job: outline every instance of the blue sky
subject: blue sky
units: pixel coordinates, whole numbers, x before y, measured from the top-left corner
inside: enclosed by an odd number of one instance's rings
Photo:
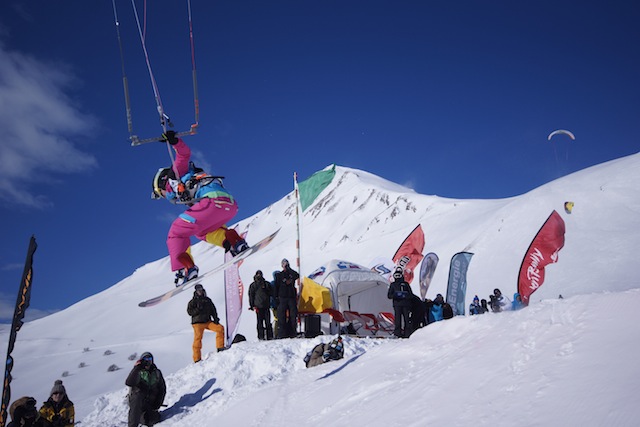
[[[294,170],[302,179],[332,163],[363,169],[423,193],[456,198],[500,198],[521,194],[558,177],[589,166],[637,152],[640,132],[640,43],[640,6],[633,2],[549,1],[528,2],[498,1],[230,1],[192,0],[200,108],[200,132],[185,141],[196,151],[196,161],[226,178],[225,184],[240,202],[238,220],[252,215],[291,191]],[[0,6],[0,127],[4,137],[0,147],[0,207],[2,218],[0,320],[11,316],[30,235],[38,240],[31,311],[60,309],[116,283],[144,264],[166,255],[165,235],[179,208],[149,198],[151,178],[158,167],[168,165],[169,157],[163,144],[130,147],[125,115],[121,68],[111,0],[62,2],[6,0]],[[166,112],[179,130],[186,130],[194,119],[186,1],[153,0],[147,14],[147,48]],[[118,0],[118,8],[136,132],[142,138],[161,132],[130,1]],[[558,127],[573,131],[576,142],[558,136],[549,144],[546,136]]]

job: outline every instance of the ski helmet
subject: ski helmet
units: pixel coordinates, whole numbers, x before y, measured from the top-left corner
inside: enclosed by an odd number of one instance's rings
[[[173,169],[166,167],[168,168],[160,168],[155,175],[152,182],[152,199],[159,199],[163,197],[161,190],[165,190],[167,182]]]
[[[149,352],[145,352],[141,355],[140,360],[144,362],[149,362],[151,365],[153,362],[153,355]]]

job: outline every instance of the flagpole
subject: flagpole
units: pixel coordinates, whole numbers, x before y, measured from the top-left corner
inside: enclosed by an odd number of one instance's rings
[[[11,398],[11,392],[10,385],[12,378],[11,373],[14,363],[13,357],[11,356],[17,336],[17,332],[21,329],[26,310],[30,303],[31,289],[33,278],[33,257],[37,247],[35,236],[31,236],[30,242],[22,278],[20,284],[9,337],[5,372],[3,385],[2,398],[0,402],[0,426],[4,427],[6,423],[7,412]]]
[[[300,206],[299,194],[297,176],[297,172],[294,172],[294,190],[296,206],[296,227],[297,235],[296,244],[297,256],[296,263],[297,269],[299,276],[297,280],[298,292],[298,298],[297,305],[299,302],[299,298],[302,292],[302,283],[300,279],[301,275],[302,277],[301,262],[300,233],[299,205]],[[297,322],[300,327],[300,317],[298,316]]]

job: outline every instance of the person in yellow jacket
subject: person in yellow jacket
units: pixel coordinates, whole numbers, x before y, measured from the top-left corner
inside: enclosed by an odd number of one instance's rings
[[[62,380],[56,380],[50,394],[49,398],[42,406],[39,411],[42,425],[49,427],[73,427],[75,415],[74,406],[73,402],[69,400],[64,386]]]
[[[218,352],[225,350],[224,342],[225,344],[224,328],[220,323],[216,308],[211,299],[207,297],[206,292],[201,284],[196,284],[193,297],[188,303],[187,312],[192,318],[191,322],[194,332],[194,339],[192,348],[193,352],[193,359],[194,363],[200,362],[201,358],[202,340],[205,330],[210,330],[216,333],[216,346]]]

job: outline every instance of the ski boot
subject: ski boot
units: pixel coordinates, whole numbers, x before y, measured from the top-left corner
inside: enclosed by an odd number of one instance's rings
[[[248,246],[247,242],[243,239],[236,243],[230,251],[234,257],[239,254],[249,249],[249,244]]]
[[[223,242],[223,247],[225,250],[225,252],[230,252],[234,257],[240,253],[245,251],[245,250],[249,249],[249,247],[247,243],[244,239],[238,240],[233,246],[226,238]]]
[[[182,286],[189,281],[194,279],[198,277],[198,273],[199,271],[198,267],[194,265],[194,266],[188,269],[188,270],[184,268],[177,271],[176,273],[176,277],[174,281],[176,287]]]

